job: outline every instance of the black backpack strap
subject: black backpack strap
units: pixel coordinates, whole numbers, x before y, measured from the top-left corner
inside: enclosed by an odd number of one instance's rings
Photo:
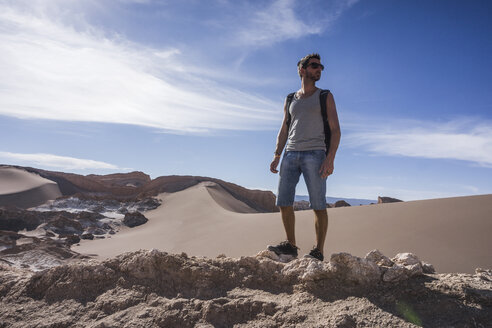
[[[296,93],[291,93],[287,96],[286,101],[287,119],[286,125],[288,126],[286,127],[290,127],[291,119],[290,109],[290,105],[292,101],[295,94]]]
[[[329,90],[321,90],[320,95],[320,103],[321,113],[323,120],[324,130],[325,136],[326,154],[328,154],[331,138],[331,130],[328,122],[327,113],[327,107],[326,105],[327,101],[327,97],[330,92]]]

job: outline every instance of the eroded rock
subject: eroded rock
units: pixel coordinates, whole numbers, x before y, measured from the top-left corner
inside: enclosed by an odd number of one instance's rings
[[[4,326],[101,327],[297,327],[409,327],[486,326],[492,319],[492,274],[490,270],[478,269],[475,275],[458,274],[434,275],[425,280],[411,278],[406,267],[418,264],[414,256],[398,255],[399,262],[390,267],[408,277],[405,282],[394,281],[387,283],[376,277],[377,265],[367,258],[359,258],[346,253],[333,254],[331,261],[323,262],[308,258],[297,259],[284,263],[268,258],[266,253],[253,257],[208,259],[153,250],[127,253],[105,261],[87,260],[57,267],[33,274],[0,262],[0,317]],[[374,251],[369,257],[384,259],[384,255]]]

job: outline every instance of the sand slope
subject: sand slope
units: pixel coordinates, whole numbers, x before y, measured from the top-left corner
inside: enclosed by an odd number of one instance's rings
[[[11,205],[23,208],[28,208],[42,204],[49,200],[55,199],[61,195],[60,191],[56,182],[44,178],[36,174],[12,167],[0,167],[0,206]]]
[[[411,252],[419,255],[422,260],[433,264],[438,272],[473,272],[476,267],[492,268],[492,239],[490,235],[492,228],[492,195],[474,196],[329,209],[329,229],[325,251],[327,255],[338,252],[348,252],[357,256],[363,256],[372,249],[379,249],[390,256],[400,252]],[[83,241],[80,246],[74,246],[73,250],[87,254],[98,254],[100,258],[107,258],[129,251],[154,248],[173,253],[185,252],[191,255],[214,257],[222,253],[232,257],[256,254],[268,244],[279,242],[285,238],[279,213],[263,213],[247,214],[232,212],[219,205],[215,200],[219,197],[231,209],[238,205],[226,192],[208,183],[203,183],[179,192],[159,195],[164,204],[155,210],[144,213],[150,221],[142,226],[124,229],[110,238],[92,241]],[[296,224],[298,245],[301,249],[300,255],[307,253],[314,243],[314,227],[312,211],[299,211]],[[209,192],[213,187],[214,198]]]

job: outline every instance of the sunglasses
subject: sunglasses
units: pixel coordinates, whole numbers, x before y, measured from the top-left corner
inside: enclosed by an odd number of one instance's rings
[[[312,63],[311,63],[307,65],[306,66],[306,67],[310,66],[311,68],[316,69],[320,67],[321,67],[322,72],[324,70],[324,66],[323,65],[319,63],[314,62]]]

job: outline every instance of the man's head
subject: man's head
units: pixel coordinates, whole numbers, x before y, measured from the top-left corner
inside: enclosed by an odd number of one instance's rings
[[[303,76],[312,79],[317,82],[320,78],[321,72],[325,67],[320,63],[320,55],[317,53],[313,53],[308,55],[299,60],[297,65],[298,69],[298,73],[302,81]]]

